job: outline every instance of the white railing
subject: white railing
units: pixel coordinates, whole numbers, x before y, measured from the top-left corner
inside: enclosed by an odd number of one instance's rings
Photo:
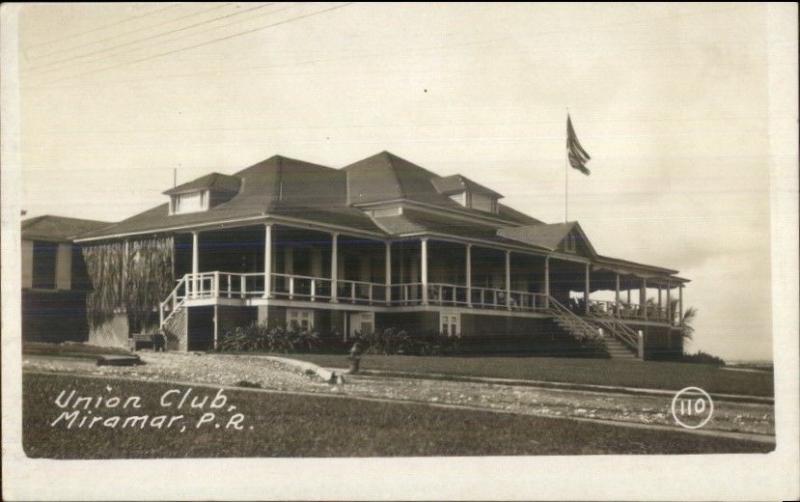
[[[613,316],[629,320],[645,320],[645,311],[639,304],[633,303],[622,302],[618,305],[615,301],[594,300],[590,300],[589,304],[590,308],[589,313],[593,315],[602,315]],[[646,319],[649,321],[664,322],[672,325],[676,325],[676,309],[671,309],[651,304],[646,304]]]
[[[300,275],[273,273],[271,292],[273,296],[277,298],[294,299],[313,301],[323,300],[327,301],[331,299],[331,286],[332,282],[331,279]]]
[[[243,274],[215,271],[195,274],[186,274],[182,279],[185,290],[184,296],[189,299],[243,299],[264,297],[264,273],[247,273]],[[272,273],[270,292],[273,298],[309,301],[331,301],[333,297],[333,281],[329,278],[324,278],[294,274]],[[337,300],[344,303],[365,304],[383,304],[386,300],[386,284],[349,280],[338,280],[336,290]]]
[[[337,280],[337,300],[341,303],[366,304],[386,304],[386,286],[385,284],[351,280]]]
[[[160,326],[163,326],[172,315],[180,309],[183,305],[187,296],[187,274],[178,280],[177,284],[164,301],[159,304],[159,312]]]
[[[510,291],[510,302],[506,301],[507,290],[499,288],[475,287],[470,288],[466,286],[446,283],[428,283],[428,305],[447,306],[455,306],[482,309],[509,309],[519,311],[537,311],[545,309],[545,294],[518,291]],[[423,285],[417,281],[412,283],[395,284],[391,286],[391,304],[400,306],[419,305],[423,304],[422,291]]]
[[[471,290],[471,304],[479,308],[506,308],[507,304],[505,298],[506,290],[504,289],[480,287],[473,287]]]
[[[417,282],[411,283],[394,284],[390,286],[391,294],[391,304],[404,306],[413,305],[418,305],[422,303],[422,284]]]
[[[428,285],[428,300],[430,304],[440,305],[465,306],[469,305],[468,296],[468,290],[467,286],[444,283],[433,283]]]

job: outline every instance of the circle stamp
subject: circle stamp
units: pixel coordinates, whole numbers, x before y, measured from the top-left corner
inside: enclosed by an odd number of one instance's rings
[[[699,387],[690,386],[678,391],[672,399],[671,410],[674,419],[679,426],[689,429],[698,429],[706,425],[712,417],[714,410],[714,406],[713,401],[708,393]]]

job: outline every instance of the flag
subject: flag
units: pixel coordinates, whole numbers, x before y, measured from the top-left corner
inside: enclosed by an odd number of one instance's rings
[[[589,175],[590,171],[585,165],[591,158],[589,154],[585,151],[578,140],[568,113],[567,124],[567,152],[570,165],[584,174]]]

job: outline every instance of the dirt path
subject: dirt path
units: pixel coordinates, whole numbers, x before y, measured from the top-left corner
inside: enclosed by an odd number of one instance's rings
[[[146,364],[134,367],[98,367],[90,360],[25,356],[22,362],[26,370],[65,372],[69,373],[131,377],[151,381],[183,381],[231,386],[247,381],[266,389],[300,392],[335,393],[357,397],[424,402],[441,405],[453,405],[507,412],[561,418],[607,420],[624,423],[678,428],[670,412],[671,396],[632,395],[578,390],[553,389],[516,385],[363,375],[347,375],[345,385],[334,386],[305,374],[293,366],[259,356],[144,352],[139,354]],[[703,429],[709,431],[763,435],[774,435],[774,411],[772,405],[728,402],[716,402],[714,416]]]

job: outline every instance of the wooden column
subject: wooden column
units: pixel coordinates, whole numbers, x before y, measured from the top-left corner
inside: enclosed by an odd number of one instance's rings
[[[679,318],[679,322],[682,327],[683,324],[683,315],[684,317],[683,308],[683,285],[682,283],[679,287],[679,299],[678,306]]]
[[[423,305],[428,305],[428,238],[421,238],[421,253],[420,262],[421,276],[422,300]]]
[[[549,308],[550,304],[550,274],[549,261],[550,257],[546,255],[545,259],[544,280],[545,289],[544,293],[545,295],[544,304],[545,308]]]
[[[471,269],[471,253],[472,245],[467,243],[466,248],[466,296],[467,306],[470,307],[472,306],[471,297],[472,280]]]
[[[130,244],[128,239],[125,239],[123,247],[122,268],[122,272],[120,276],[120,287],[121,297],[125,299],[127,287],[126,286],[128,274],[128,262],[130,254],[129,246]]]
[[[511,297],[511,253],[508,249],[505,252],[505,283],[506,301],[506,305],[507,309],[511,310],[512,306]]]
[[[264,287],[263,298],[271,298],[272,271],[273,239],[273,224],[269,223],[265,225],[264,257]],[[243,282],[246,279],[242,278]]]
[[[668,280],[666,291],[666,310],[667,320],[670,326],[674,325],[673,324],[673,317],[671,313],[671,285]]]
[[[640,307],[642,314],[643,319],[646,321],[647,319],[647,300],[646,295],[647,281],[643,277],[642,282],[640,289]]]
[[[391,279],[392,275],[391,262],[391,242],[386,240],[385,245],[385,300],[387,304],[391,304]]]
[[[193,276],[192,285],[192,296],[197,298],[197,293],[199,285],[199,281],[198,277],[199,271],[199,232],[193,230],[192,235],[193,240],[192,249],[192,272]]]
[[[216,351],[218,347],[218,326],[219,322],[218,317],[219,312],[218,309],[218,305],[215,304],[213,308],[213,346]]]
[[[616,317],[621,317],[620,294],[620,278],[619,273],[615,273],[615,303]]]
[[[585,312],[588,315],[590,312],[590,265],[588,262],[585,267],[585,286],[584,290]]]
[[[338,302],[338,249],[338,233],[334,231],[331,235],[331,302],[334,303]],[[346,312],[343,316],[347,317]],[[345,333],[345,341],[347,335]]]

